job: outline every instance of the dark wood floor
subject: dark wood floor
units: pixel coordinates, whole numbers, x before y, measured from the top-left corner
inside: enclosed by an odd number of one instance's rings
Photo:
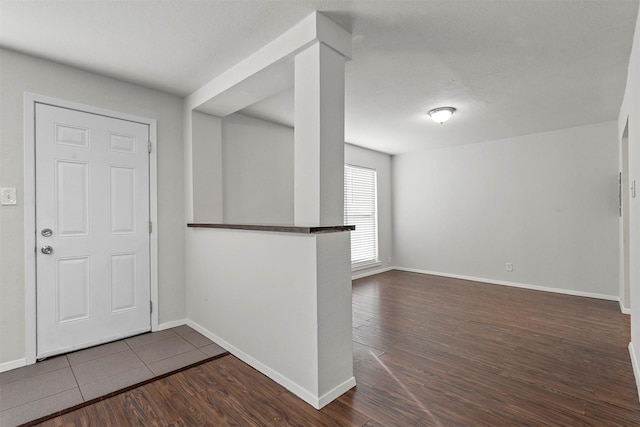
[[[620,313],[616,302],[532,291],[396,271],[354,281],[353,292],[355,374],[358,386],[318,412],[233,356],[227,356],[46,422],[45,426],[91,425],[129,426],[133,425],[193,426],[198,425],[273,426],[419,426],[640,426],[640,409],[627,348],[629,340],[629,318]]]

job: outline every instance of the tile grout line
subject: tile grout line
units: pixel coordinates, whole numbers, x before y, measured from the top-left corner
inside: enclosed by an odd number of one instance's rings
[[[57,391],[50,394],[44,395],[36,399],[25,402],[0,410],[0,414],[16,408],[46,399],[53,396],[73,390],[78,389],[79,391],[78,383],[72,370],[70,364],[68,366],[64,366],[44,372],[25,378],[18,380],[12,381],[8,383],[1,385],[3,386],[7,386],[18,382],[22,382],[36,379],[36,378],[69,368],[76,384],[76,387],[73,387],[62,390]],[[58,357],[64,356],[66,359],[66,354]]]
[[[0,384],[0,390],[3,386],[7,386],[9,385],[17,382],[21,382],[44,375],[60,370],[67,368],[70,368],[70,364],[66,366],[61,366],[54,369],[49,370],[33,375],[23,378],[16,379],[5,383]],[[16,369],[23,369],[29,366],[30,365],[26,365],[26,366],[18,368]],[[66,357],[66,355],[61,355],[59,356],[55,356],[58,357]],[[8,371],[6,372],[10,372],[12,371]]]
[[[181,338],[184,342],[194,348],[186,350],[158,360],[148,363],[142,359],[142,358],[133,348],[132,350],[134,354],[138,357],[145,366],[150,369],[149,365],[156,363],[187,352],[200,349],[187,340],[181,335],[176,333],[176,336],[157,341],[147,344],[139,346],[138,347],[142,347],[150,345],[171,339]]]
[[[86,401],[83,394],[76,376],[76,374],[73,366],[67,355],[64,355],[65,359],[66,358],[72,373],[74,380],[76,383],[77,389],[83,401]]]
[[[127,342],[127,338],[122,340],[126,346],[128,348],[119,352],[107,355],[104,355],[100,357],[75,364],[76,365],[80,365],[84,363],[89,363],[99,359],[111,356],[115,354],[131,351],[131,352],[149,372],[153,378],[149,379],[154,379],[159,376],[159,375],[154,372],[150,365],[154,364],[193,350],[200,350],[200,353],[207,359],[206,353],[202,352],[199,347],[197,347],[185,339],[183,335],[173,332],[176,334],[161,340],[138,346],[134,348]],[[142,359],[140,355],[136,352],[136,348],[138,348],[164,341],[177,338],[178,336],[193,347],[193,349],[167,357],[151,363],[148,363]],[[88,401],[78,381],[73,368],[74,364],[67,358],[67,360],[74,376],[77,386],[77,388],[84,402]],[[114,376],[103,378],[92,382],[103,381]]]
[[[63,390],[36,400],[30,401],[16,406],[2,410],[0,413],[6,413],[10,411],[11,410],[17,410],[22,407],[31,404],[36,403],[42,400],[63,394],[75,390],[75,388],[70,388],[72,389]]]

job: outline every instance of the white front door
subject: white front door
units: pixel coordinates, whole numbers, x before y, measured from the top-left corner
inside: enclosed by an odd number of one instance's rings
[[[36,237],[37,359],[126,337],[150,330],[149,150],[149,125],[38,103],[36,107]]]

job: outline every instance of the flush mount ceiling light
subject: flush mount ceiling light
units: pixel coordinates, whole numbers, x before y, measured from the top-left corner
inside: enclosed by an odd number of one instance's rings
[[[428,112],[428,116],[429,115],[433,121],[441,124],[445,122],[450,119],[450,118],[456,110],[455,108],[451,107],[441,107],[439,108],[435,108]]]

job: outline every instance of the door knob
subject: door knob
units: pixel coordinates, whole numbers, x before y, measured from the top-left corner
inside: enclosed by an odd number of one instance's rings
[[[46,255],[48,255],[52,253],[53,252],[53,248],[50,246],[45,246],[41,248],[41,252]]]

